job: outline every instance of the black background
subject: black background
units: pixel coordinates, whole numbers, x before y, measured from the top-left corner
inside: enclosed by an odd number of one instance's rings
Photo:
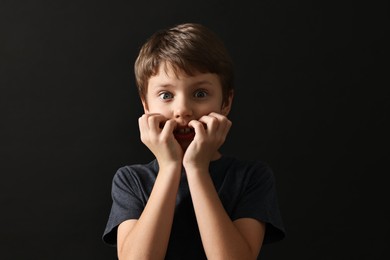
[[[263,247],[261,259],[384,259],[389,256],[389,197],[387,176],[389,172],[389,81],[388,2],[298,1],[146,1],[10,1],[0,0],[0,200],[0,259],[115,259],[115,249],[104,245],[101,238],[109,213],[111,180],[116,170],[123,165],[149,161],[153,155],[140,143],[137,120],[143,111],[134,85],[133,64],[140,45],[156,30],[182,22],[200,22],[217,32],[226,44],[235,62],[236,74],[236,94],[231,115],[233,126],[222,152],[244,158],[266,160],[272,167],[275,174],[281,210],[288,236],[281,242]]]

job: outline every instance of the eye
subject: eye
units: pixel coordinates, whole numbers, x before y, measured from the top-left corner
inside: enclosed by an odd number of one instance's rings
[[[203,98],[207,96],[209,94],[205,91],[203,90],[199,90],[195,92],[194,95],[196,98]]]
[[[159,94],[159,97],[164,100],[170,99],[174,96],[170,93],[168,92],[163,92]]]

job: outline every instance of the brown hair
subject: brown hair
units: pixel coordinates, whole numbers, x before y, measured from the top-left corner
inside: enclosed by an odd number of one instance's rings
[[[209,29],[202,25],[194,23],[185,23],[163,30],[158,31],[152,35],[142,47],[136,60],[134,68],[135,70],[135,76],[139,94],[142,99],[145,99],[146,95],[149,78],[157,74],[159,66],[164,63],[171,65],[175,72],[183,71],[190,76],[196,72],[207,73],[214,73],[218,75],[222,86],[223,98],[223,104],[227,102],[230,93],[233,89],[234,77],[232,61],[223,43],[216,34]]]

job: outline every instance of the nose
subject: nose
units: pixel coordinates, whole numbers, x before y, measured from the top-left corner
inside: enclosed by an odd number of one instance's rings
[[[193,114],[191,102],[187,99],[183,97],[176,96],[174,104],[174,109],[173,114],[174,112],[174,118],[177,119],[186,120],[190,118]]]

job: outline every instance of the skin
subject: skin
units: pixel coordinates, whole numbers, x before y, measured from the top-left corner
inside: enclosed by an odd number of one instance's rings
[[[222,156],[218,150],[224,142],[231,126],[231,121],[226,117],[230,111],[233,97],[232,92],[227,103],[222,104],[222,89],[218,75],[210,73],[198,73],[192,77],[182,73],[175,74],[170,64],[161,64],[158,74],[149,78],[147,95],[142,101],[145,113],[139,119],[139,125],[142,142],[150,149],[157,159],[160,169],[146,207],[138,220],[126,220],[118,226],[118,259],[164,259],[169,239],[174,213],[177,192],[180,180],[181,168],[185,168],[189,187],[200,232],[203,245],[208,259],[255,259],[259,253],[263,241],[265,230],[265,224],[254,219],[246,218],[239,219],[233,222],[226,213],[216,191],[208,170],[210,162],[218,159]],[[181,138],[177,131],[189,127],[193,133]]]

